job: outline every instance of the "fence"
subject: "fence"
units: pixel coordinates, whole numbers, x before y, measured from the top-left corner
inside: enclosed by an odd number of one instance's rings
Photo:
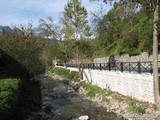
[[[85,69],[90,69],[103,70],[114,71],[112,70],[116,71],[120,71],[122,72],[126,71],[131,72],[136,72],[140,74],[141,73],[151,73],[152,75],[153,71],[153,62],[149,61],[151,62],[116,62],[102,63],[98,63],[82,64],[66,64],[66,67],[78,67],[78,66]],[[60,66],[64,66],[63,64],[59,63],[56,65]]]

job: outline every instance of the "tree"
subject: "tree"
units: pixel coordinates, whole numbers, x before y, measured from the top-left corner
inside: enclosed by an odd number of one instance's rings
[[[56,25],[51,17],[48,17],[47,20],[49,21],[46,21],[42,19],[39,20],[39,24],[38,28],[40,33],[40,36],[44,38],[48,38],[54,40],[62,40],[63,31],[62,30],[61,26]]]
[[[62,22],[64,26],[64,31],[66,40],[67,39],[73,39],[77,40],[81,38],[83,38],[91,35],[90,32],[90,27],[87,25],[88,21],[86,20],[87,16],[87,11],[83,5],[82,7],[81,0],[68,0],[68,2],[64,9],[63,15]]]
[[[130,48],[138,48],[138,37],[136,34],[138,33],[136,29],[135,31],[133,28],[139,20],[140,19],[136,19],[139,13],[140,12],[136,12],[135,5],[130,3],[127,7],[123,5],[123,4],[119,2],[117,3],[115,2],[112,9],[100,19],[97,20],[97,25],[96,29],[98,37],[97,35],[98,46],[99,45],[100,45],[102,49],[101,54],[104,53],[109,54],[121,54],[123,50],[123,46],[125,46],[126,52],[128,52]],[[97,19],[97,17],[98,16],[94,15],[95,17],[93,18]],[[111,52],[109,53],[109,51],[113,51]],[[142,18],[142,15],[141,16]],[[129,26],[131,27],[128,27]]]
[[[91,42],[84,39],[80,39],[82,40],[75,41],[73,45],[75,46],[73,46],[75,50],[74,50],[78,55],[78,68],[81,80],[82,78],[83,80],[83,74],[85,74],[83,64],[86,63],[85,59],[87,58],[91,58],[92,56],[92,52],[93,54],[92,48],[90,43]]]
[[[158,70],[158,30],[159,18],[160,0],[144,0],[146,1],[142,0],[119,0],[122,2],[127,5],[127,2],[132,2],[137,3],[138,6],[139,4],[147,8],[152,11],[153,11],[154,14],[153,19],[153,74],[154,90],[155,102],[157,106],[158,109],[160,109],[160,96],[159,85]],[[102,1],[106,3],[108,2],[112,2],[115,0],[104,0]],[[100,1],[98,0],[89,0],[92,1]]]
[[[74,42],[67,40],[69,41],[60,41],[58,44],[57,48],[56,57],[59,61],[64,63],[64,67],[66,68],[66,64],[72,57],[72,43]]]
[[[3,37],[1,41],[0,47],[0,51],[4,51],[4,62],[7,63],[8,67],[10,67],[11,70],[13,70],[13,73],[17,73],[21,75],[25,75],[26,72],[26,75],[33,75],[38,74],[44,72],[45,66],[43,62],[40,57],[41,57],[41,53],[42,53],[45,42],[40,40],[34,36],[32,36],[32,25],[28,25],[27,27],[18,28],[16,27],[8,34],[4,36]]]

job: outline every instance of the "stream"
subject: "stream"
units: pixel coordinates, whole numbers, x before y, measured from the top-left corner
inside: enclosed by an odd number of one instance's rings
[[[91,101],[85,99],[81,96],[65,81],[61,80],[49,79],[47,77],[41,80],[41,86],[42,90],[41,91],[42,101],[41,110],[38,111],[31,114],[27,120],[122,120],[122,117],[121,119],[117,117],[117,115],[113,113],[108,113],[105,108],[99,107],[98,107]]]

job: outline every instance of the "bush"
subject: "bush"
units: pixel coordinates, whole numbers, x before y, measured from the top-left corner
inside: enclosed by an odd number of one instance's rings
[[[15,101],[12,99],[15,99],[15,96],[18,90],[19,86],[19,80],[17,79],[1,79],[0,82],[0,111],[3,110],[9,109],[11,107],[12,101]]]

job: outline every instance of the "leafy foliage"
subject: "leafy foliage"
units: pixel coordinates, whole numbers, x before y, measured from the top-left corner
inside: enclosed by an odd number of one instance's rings
[[[56,58],[61,62],[65,63],[66,65],[66,61],[67,62],[72,58],[73,52],[72,45],[73,47],[73,42],[70,40],[66,40],[68,41],[61,41],[59,42],[57,47]]]
[[[15,28],[11,33],[3,37],[0,41],[1,58],[4,63],[6,63],[7,66],[11,68],[9,69],[15,69],[12,71],[17,71],[18,69],[20,73],[21,72],[20,68],[24,68],[24,71],[28,72],[30,74],[35,74],[43,72],[45,66],[41,59],[40,58],[42,57],[40,57],[43,50],[43,45],[44,47],[45,42],[42,41],[31,35],[27,35],[25,34],[29,31],[26,31]]]
[[[50,39],[55,40],[62,40],[63,31],[62,30],[61,26],[59,26],[53,23],[55,22],[53,21],[52,17],[48,17],[47,19],[48,21],[43,20],[45,19],[41,19],[39,20],[39,24],[38,28],[40,33],[39,36],[41,37]]]
[[[67,4],[64,9],[63,15],[62,22],[64,26],[64,30],[65,36],[63,36],[67,39],[73,39],[77,40],[82,37],[83,39],[85,36],[89,36],[91,35],[90,32],[90,27],[87,25],[88,21],[86,20],[87,16],[87,11],[83,5],[82,7],[81,0],[69,0]]]
[[[8,109],[11,107],[12,103],[14,100],[16,96],[16,94],[18,90],[20,81],[17,79],[1,79],[0,82],[0,111]]]
[[[74,55],[77,54],[78,56],[78,61],[81,63],[86,62],[84,60],[87,58],[91,58],[92,57],[92,53],[95,51],[92,49],[91,42],[84,39],[80,39],[82,40],[76,41],[74,42],[73,47],[75,52]]]
[[[98,36],[95,41],[96,44],[101,47],[100,54],[99,56],[113,55],[129,53],[127,54],[131,55],[135,55],[139,54],[144,51],[151,53],[152,51],[153,26],[153,15],[152,13],[147,11],[145,7],[139,6],[137,8],[137,4],[133,2],[128,1],[127,5],[121,2],[115,2],[113,7],[107,14],[103,16],[103,19],[99,19],[98,23],[97,21],[98,26],[96,30],[98,34]]]

